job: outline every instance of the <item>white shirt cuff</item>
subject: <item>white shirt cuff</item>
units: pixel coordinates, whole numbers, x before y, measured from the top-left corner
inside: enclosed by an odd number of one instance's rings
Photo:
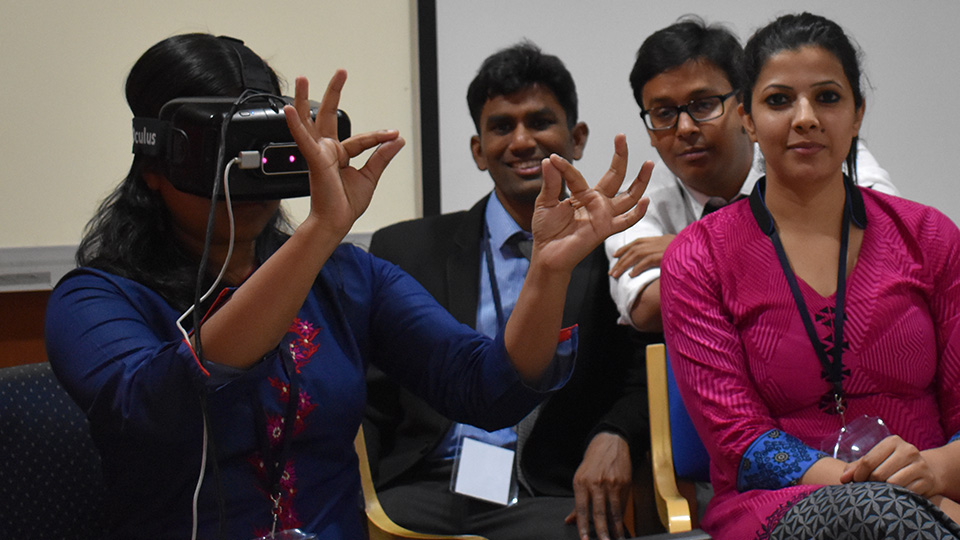
[[[618,280],[611,279],[611,294],[617,306],[620,316],[617,322],[622,325],[627,325],[636,328],[632,321],[631,315],[631,311],[639,296],[645,288],[660,277],[660,267],[655,267],[644,271],[636,277],[629,276],[629,272],[624,273]]]

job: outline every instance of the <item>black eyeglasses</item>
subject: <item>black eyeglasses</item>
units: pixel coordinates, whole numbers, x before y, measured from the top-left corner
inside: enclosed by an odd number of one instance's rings
[[[681,113],[685,112],[697,123],[715,119],[723,115],[725,111],[724,105],[725,101],[736,94],[736,90],[723,95],[709,96],[689,101],[687,104],[678,106],[664,106],[640,111],[640,115],[648,129],[654,131],[673,129],[677,124]]]

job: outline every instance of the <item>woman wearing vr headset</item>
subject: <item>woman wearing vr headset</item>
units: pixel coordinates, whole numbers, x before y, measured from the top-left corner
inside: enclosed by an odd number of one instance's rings
[[[235,203],[236,232],[219,297],[196,308],[205,317],[199,331],[182,336],[176,320],[195,303],[196,277],[206,256],[203,290],[212,284],[231,247],[226,202],[215,202],[216,220],[208,238],[206,228],[211,199],[180,192],[164,177],[161,159],[137,155],[128,175],[90,222],[77,256],[80,268],[66,276],[52,294],[47,319],[47,350],[56,375],[87,414],[101,455],[112,506],[111,538],[186,538],[191,532],[204,538],[255,538],[285,529],[299,529],[324,538],[362,538],[364,522],[357,503],[359,479],[353,445],[365,401],[364,371],[370,362],[404,383],[449,417],[490,429],[513,425],[571,374],[577,329],[560,330],[562,308],[571,269],[607,236],[638,221],[647,204],[640,198],[651,170],[646,164],[625,194],[616,195],[626,170],[626,144],[619,136],[611,169],[592,190],[571,165],[555,155],[543,162],[544,180],[534,219],[534,252],[528,276],[515,309],[495,340],[457,323],[407,274],[353,246],[339,244],[369,203],[381,173],[404,144],[396,131],[373,131],[338,141],[336,111],[346,74],[340,70],[331,78],[315,120],[311,118],[307,80],[297,78],[294,105],[284,109],[289,128],[309,166],[311,209],[305,220],[290,232],[275,200]],[[244,90],[240,58],[251,51],[214,35],[194,34],[171,37],[150,48],[136,63],[127,80],[127,99],[136,117],[158,118],[160,108],[173,98],[240,95]],[[372,148],[368,162],[356,169],[349,160]],[[264,65],[275,94],[280,93],[276,75]],[[558,201],[564,180],[572,197]]]

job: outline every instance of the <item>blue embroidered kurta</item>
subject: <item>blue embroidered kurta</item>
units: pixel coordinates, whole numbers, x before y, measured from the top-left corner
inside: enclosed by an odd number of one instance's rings
[[[370,361],[451,417],[490,429],[513,425],[547,395],[539,390],[560,387],[572,370],[572,361],[555,361],[536,390],[521,382],[507,357],[502,338],[488,339],[454,320],[418,283],[398,268],[347,244],[337,249],[322,270],[291,328],[276,350],[247,371],[198,362],[174,324],[179,314],[154,292],[133,281],[93,269],[79,269],[66,276],[52,293],[47,316],[47,349],[54,372],[88,416],[110,490],[113,538],[190,538],[192,498],[200,470],[202,440],[201,389],[206,390],[212,440],[222,485],[226,538],[254,538],[268,532],[273,518],[260,441],[268,441],[272,453],[285,430],[283,419],[288,399],[297,399],[292,445],[281,482],[284,503],[279,528],[297,527],[325,538],[361,538],[365,521],[359,506],[359,477],[353,445],[365,402],[364,372]],[[200,538],[216,538],[218,520],[216,479],[209,464],[199,497]],[[291,360],[300,382],[298,396],[289,396],[289,377],[282,358]],[[576,329],[558,347],[558,357],[570,360],[576,347]],[[257,434],[258,423],[268,432]]]

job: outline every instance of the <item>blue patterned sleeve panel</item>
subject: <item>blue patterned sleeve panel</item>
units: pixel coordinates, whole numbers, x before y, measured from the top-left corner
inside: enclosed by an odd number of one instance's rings
[[[826,455],[807,446],[797,438],[773,428],[757,438],[747,449],[740,464],[737,483],[737,489],[741,492],[756,489],[774,490],[796,484],[807,470],[817,461]]]
[[[948,444],[954,442],[958,440],[960,440],[960,432],[959,432],[955,434],[954,435],[948,442]]]

